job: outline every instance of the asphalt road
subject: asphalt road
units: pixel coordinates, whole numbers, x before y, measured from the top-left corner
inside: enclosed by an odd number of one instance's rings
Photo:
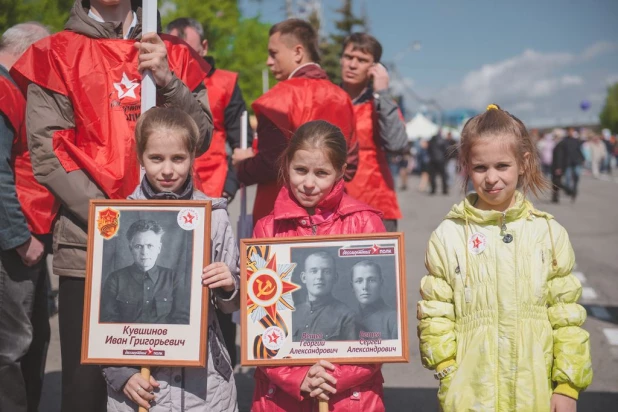
[[[616,410],[618,403],[618,180],[595,180],[585,176],[581,183],[581,195],[574,204],[565,198],[560,205],[552,204],[545,198],[535,200],[536,207],[550,213],[568,230],[577,258],[577,275],[583,283],[584,290],[581,302],[588,310],[588,319],[584,326],[591,336],[594,377],[592,385],[581,396],[578,405],[579,411],[587,412]],[[385,365],[383,369],[385,380],[385,399],[388,411],[437,411],[436,391],[437,383],[430,372],[422,368],[419,360],[418,341],[416,334],[416,302],[420,297],[418,291],[420,279],[425,274],[424,255],[427,239],[453,204],[461,200],[463,196],[459,190],[452,190],[449,196],[430,196],[416,190],[418,178],[411,178],[410,183],[411,189],[398,193],[404,216],[399,228],[405,233],[407,276],[408,322],[408,335],[410,339],[410,363]],[[57,317],[52,317],[52,336],[47,363],[44,392],[40,412],[59,412],[61,371],[57,323]],[[241,411],[248,411],[253,389],[252,368],[238,368],[236,375]],[[239,212],[239,204],[236,200],[230,207],[230,218],[235,225]]]

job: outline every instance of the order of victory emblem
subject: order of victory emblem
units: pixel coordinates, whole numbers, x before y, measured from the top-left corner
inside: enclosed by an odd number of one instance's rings
[[[112,208],[108,208],[98,211],[97,228],[104,239],[109,240],[117,234],[119,226],[119,220],[120,212]]]

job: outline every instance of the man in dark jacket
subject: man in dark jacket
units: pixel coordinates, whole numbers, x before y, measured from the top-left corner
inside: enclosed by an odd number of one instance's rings
[[[355,314],[342,302],[335,298],[332,294],[333,289],[337,282],[338,276],[334,259],[328,252],[316,252],[306,258],[304,264],[304,270],[301,274],[301,280],[307,293],[307,300],[297,305],[292,315],[293,342],[299,342],[305,340],[345,341],[358,339],[358,326]]]
[[[31,44],[49,35],[45,28],[35,23],[24,23],[9,28],[0,38],[0,157],[0,246],[0,411],[24,412],[37,411],[42,387],[42,377],[50,331],[47,309],[45,249],[41,236],[35,236],[31,231],[33,217],[27,214],[28,203],[16,187],[16,157],[26,154],[24,124],[25,99],[11,78],[8,71],[14,63]],[[25,177],[20,169],[19,176]]]
[[[559,191],[562,190],[568,195],[572,195],[570,189],[564,185],[562,180],[563,178],[565,169],[568,163],[568,159],[566,147],[566,138],[562,138],[554,147],[552,154],[551,174],[552,178],[552,203],[559,203]]]
[[[569,188],[573,201],[577,197],[579,180],[582,166],[585,160],[585,158],[582,152],[582,141],[575,137],[575,129],[569,127],[567,136],[565,140],[565,149],[567,153],[567,157],[568,161],[565,172],[566,184]]]
[[[157,265],[157,260],[162,248],[163,229],[156,221],[148,220],[136,220],[129,228],[126,235],[134,263],[111,273],[106,280],[101,295],[101,308],[100,321],[118,323],[169,324],[189,324],[189,294],[182,279],[180,274],[169,268]]]
[[[157,103],[162,106],[181,108],[191,116],[199,128],[198,156],[206,151],[210,143],[213,127],[204,79],[209,67],[192,49],[178,39],[154,33],[142,33],[140,0],[76,0],[64,30],[30,48],[12,68],[11,74],[23,90],[27,90],[27,106],[26,110],[27,134],[35,177],[54,194],[56,202],[46,215],[53,223],[54,250],[53,273],[60,276],[59,291],[59,327],[62,361],[62,411],[102,411],[106,410],[107,390],[99,366],[80,364],[87,247],[87,224],[90,198],[126,198],[139,183],[139,167],[133,141],[134,128],[141,111],[140,82],[144,70],[151,70],[157,89]]]
[[[448,178],[446,174],[446,168],[447,154],[449,143],[442,137],[442,133],[440,130],[438,134],[432,137],[429,142],[429,147],[428,151],[430,160],[429,167],[431,194],[436,194],[436,176],[439,175],[442,181],[442,191],[444,195],[448,194]]]

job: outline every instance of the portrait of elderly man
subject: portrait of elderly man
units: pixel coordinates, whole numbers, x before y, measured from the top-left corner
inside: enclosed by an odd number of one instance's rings
[[[134,263],[111,273],[105,281],[101,296],[101,308],[100,321],[116,323],[177,324],[189,324],[189,312],[190,300],[181,276],[172,269],[157,265],[157,260],[162,248],[162,238],[164,234],[164,230],[158,222],[151,220],[137,220],[129,227],[126,236]]]
[[[338,278],[334,257],[326,252],[316,252],[305,258],[304,269],[301,273],[301,280],[307,293],[307,300],[297,305],[295,310],[292,314],[293,332],[293,342],[302,341],[304,333],[316,336],[321,335],[323,340],[334,341],[357,340],[359,336],[355,313],[331,294]]]
[[[382,296],[383,279],[381,267],[375,262],[368,260],[364,260],[355,264],[352,268],[351,277],[352,287],[357,300],[359,303],[359,319],[362,332],[380,332],[382,339],[398,339],[397,315],[396,311],[387,306]]]

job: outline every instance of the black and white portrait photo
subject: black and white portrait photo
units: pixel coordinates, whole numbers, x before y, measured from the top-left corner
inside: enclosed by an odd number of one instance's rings
[[[407,362],[409,357],[407,323],[405,246],[403,233],[369,233],[362,234],[241,240],[241,292],[241,326],[244,333],[241,339],[241,365],[248,366],[312,365],[320,360],[349,364]]]
[[[106,241],[103,250],[102,282],[100,310],[100,323],[153,324],[189,324],[190,298],[190,269],[193,238],[193,232],[183,230],[176,222],[177,212],[158,211],[154,212],[122,212],[120,219],[120,227],[118,235]]]
[[[338,257],[338,247],[291,248],[291,260],[299,265],[293,275],[292,280],[303,287],[292,295],[296,309],[292,314],[293,342],[304,340],[302,336],[309,336],[313,339],[320,334],[324,340],[344,341],[358,340],[360,332],[379,332],[381,339],[398,339],[398,317],[395,307],[390,307],[386,302],[397,302],[396,263],[395,256]]]
[[[355,314],[347,305],[333,296],[333,290],[339,279],[335,258],[330,252],[316,249],[297,263],[300,270],[300,280],[306,293],[305,300],[296,304],[295,310],[292,314],[293,332],[293,342],[304,340],[303,334],[309,334],[313,336],[321,335],[323,340],[345,341],[358,339],[359,331]]]
[[[382,339],[398,339],[397,312],[386,304],[383,296],[384,280],[380,264],[375,260],[365,259],[355,264],[352,268],[350,278],[353,290],[359,306],[359,320],[361,331],[366,332],[379,332]]]

